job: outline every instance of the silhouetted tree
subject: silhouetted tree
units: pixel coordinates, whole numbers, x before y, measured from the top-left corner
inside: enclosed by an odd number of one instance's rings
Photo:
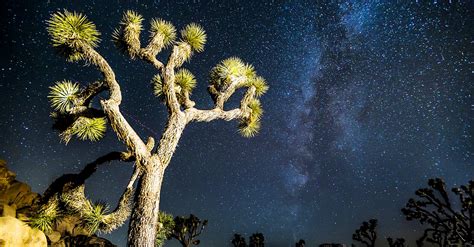
[[[191,213],[189,217],[178,216],[174,220],[174,228],[173,233],[170,235],[181,243],[183,247],[188,247],[194,245],[199,245],[201,240],[195,239],[200,235],[209,221],[205,220],[201,221],[199,218],[192,214]]]
[[[422,246],[426,242],[436,245],[441,246],[474,244],[474,224],[473,220],[474,208],[474,181],[469,181],[468,185],[463,185],[458,188],[453,188],[452,190],[459,200],[459,208],[451,203],[444,181],[438,178],[428,180],[429,188],[423,188],[419,189],[414,193],[419,197],[416,199],[411,198],[402,210],[405,215],[407,220],[419,220],[421,224],[428,224],[429,228],[425,229],[423,236],[417,240],[417,245]]]
[[[249,247],[264,247],[264,235],[261,233],[255,233],[251,235],[249,239]]]
[[[405,247],[405,241],[406,243],[405,239],[401,238],[398,238],[394,240],[393,238],[389,237],[388,236],[387,241],[389,245],[389,247]]]
[[[231,242],[232,242],[233,246],[236,247],[247,247],[247,244],[245,239],[242,235],[238,234],[234,234],[234,236]]]
[[[160,140],[155,147],[154,137],[144,138],[137,133],[124,116],[120,108],[123,99],[121,88],[114,71],[107,61],[97,50],[100,39],[100,34],[95,25],[83,14],[64,10],[53,14],[47,22],[47,29],[51,39],[52,46],[69,62],[83,62],[96,68],[103,77],[82,87],[79,83],[65,80],[58,82],[52,87],[49,96],[53,110],[52,117],[62,124],[55,124],[63,141],[67,143],[74,137],[83,140],[97,141],[101,139],[109,126],[125,146],[120,160],[134,161],[134,172],[123,195],[115,214],[106,215],[103,205],[94,205],[85,199],[83,187],[73,191],[67,198],[67,204],[73,209],[89,217],[93,230],[112,230],[121,225],[131,214],[128,236],[128,246],[154,246],[156,239],[156,232],[161,189],[164,173],[169,164],[184,130],[187,125],[193,122],[208,122],[216,120],[239,120],[239,132],[246,137],[253,137],[260,130],[260,120],[263,112],[259,98],[267,91],[268,87],[264,79],[257,75],[253,66],[235,57],[225,59],[211,70],[208,90],[214,102],[212,109],[198,109],[190,96],[197,83],[193,74],[188,70],[183,68],[184,63],[190,61],[194,54],[203,51],[207,36],[202,27],[193,23],[183,28],[178,39],[176,29],[171,23],[160,19],[151,19],[149,37],[146,47],[141,45],[140,36],[143,29],[143,16],[133,11],[126,11],[112,37],[117,47],[133,59],[140,59],[151,65],[158,72],[152,80],[154,93],[165,104],[168,111],[167,123]],[[245,90],[239,106],[227,111],[224,105],[233,94],[240,89]],[[160,61],[157,55],[168,47],[170,51],[167,61]],[[41,213],[46,214],[54,201],[44,207]],[[135,180],[138,182],[136,197],[133,190]],[[131,197],[134,203],[129,203]]]
[[[375,246],[375,242],[377,238],[376,228],[377,226],[377,221],[376,219],[372,219],[367,222],[364,221],[360,227],[360,228],[356,230],[352,237],[353,240],[360,242],[364,244],[368,247],[373,247]]]
[[[305,241],[302,239],[300,239],[296,244],[295,242],[295,247],[305,247]]]

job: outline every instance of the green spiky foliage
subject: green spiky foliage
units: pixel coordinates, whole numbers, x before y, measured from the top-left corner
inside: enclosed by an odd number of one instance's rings
[[[55,12],[47,22],[47,30],[51,38],[53,46],[57,48],[60,54],[66,57],[68,61],[77,61],[83,58],[82,54],[77,48],[78,45],[89,45],[93,47],[96,47],[100,41],[99,37],[100,35],[96,28],[95,24],[88,20],[86,16],[80,13],[72,12],[65,10],[62,12]]]
[[[211,76],[211,83],[220,88],[224,87],[230,83],[232,77],[238,77],[243,75],[244,71],[248,72],[245,65],[240,58],[235,57],[231,57],[224,60],[214,67],[211,71],[210,78]]]
[[[251,111],[250,112],[250,116],[246,119],[242,120],[239,125],[239,133],[243,136],[249,138],[254,137],[259,131],[261,127],[261,122],[260,122],[262,114],[263,114],[263,109],[259,100],[254,98],[255,99],[251,99],[248,105]]]
[[[90,235],[100,232],[103,227],[104,224],[107,224],[107,218],[109,211],[109,207],[105,202],[101,202],[93,203],[89,201],[88,202],[88,210],[82,215],[81,216],[81,224],[87,231]]]
[[[53,198],[45,204],[41,206],[37,212],[29,219],[28,224],[32,227],[40,230],[46,233],[51,232],[54,226],[59,219],[62,214],[60,210],[57,198]]]
[[[163,82],[160,75],[158,74],[156,74],[152,79],[151,83],[152,83],[153,88],[153,92],[155,96],[160,97],[164,96],[163,95]]]
[[[193,50],[197,52],[201,52],[204,50],[204,46],[206,42],[207,36],[203,28],[199,25],[195,23],[191,23],[186,26],[181,32],[181,34],[183,41],[187,43],[191,46]]]
[[[82,117],[82,116],[77,118],[71,126],[60,135],[63,141],[67,144],[70,140],[73,135],[76,135],[80,140],[84,140],[97,141],[102,138],[105,134],[106,129],[107,121],[105,117],[92,118]]]
[[[247,138],[250,138],[255,136],[259,131],[261,127],[261,125],[260,120],[253,119],[249,118],[249,120],[245,120],[241,121],[241,122],[238,127],[239,127],[239,133],[243,136]]]
[[[121,24],[126,25],[132,25],[132,27],[137,29],[139,31],[143,30],[142,29],[142,25],[143,17],[135,11],[129,10],[124,13],[123,18]]]
[[[176,73],[175,78],[175,84],[179,86],[181,89],[182,90],[190,93],[195,87],[196,85],[196,80],[194,76],[189,70],[185,69],[181,69]]]
[[[255,93],[258,98],[267,92],[269,88],[264,78],[260,76],[256,76],[254,77],[248,81],[249,86],[254,86],[255,88]]]
[[[66,113],[73,105],[73,102],[77,95],[79,91],[79,83],[74,83],[70,81],[64,80],[66,81],[57,82],[54,86],[50,87],[50,92],[48,96],[51,103],[53,109],[62,113]]]
[[[164,212],[159,212],[158,220],[158,224],[156,236],[156,245],[159,246],[163,246],[164,242],[172,238],[173,231],[175,227],[175,224],[173,216]]]
[[[151,22],[151,27],[150,32],[152,37],[156,35],[157,34],[161,34],[163,37],[163,44],[165,47],[170,45],[175,41],[176,37],[176,28],[169,22],[158,18],[158,19],[154,18]]]

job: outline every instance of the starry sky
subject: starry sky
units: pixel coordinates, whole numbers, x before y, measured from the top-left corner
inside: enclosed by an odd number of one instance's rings
[[[425,186],[428,177],[443,177],[450,187],[465,183],[474,177],[473,132],[473,14],[473,1],[297,1],[270,0],[264,1],[239,0],[145,1],[120,0],[98,1],[7,1],[1,1],[0,43],[2,51],[0,58],[0,158],[7,160],[11,169],[36,192],[42,193],[53,180],[63,174],[79,172],[86,164],[111,151],[122,151],[123,146],[110,129],[102,141],[95,143],[73,140],[66,146],[60,142],[49,117],[48,87],[63,78],[87,84],[101,77],[93,67],[66,62],[53,51],[45,29],[45,21],[53,12],[64,8],[85,13],[102,33],[99,51],[110,63],[121,85],[124,98],[121,108],[124,115],[142,137],[152,136],[159,137],[166,121],[166,108],[152,93],[149,82],[156,71],[142,61],[133,61],[118,52],[111,42],[111,35],[125,10],[132,9],[142,14],[147,21],[158,16],[172,22],[179,29],[192,21],[201,24],[208,33],[208,41],[204,52],[196,55],[185,66],[197,76],[198,84],[192,97],[200,108],[212,108],[212,101],[206,90],[209,69],[226,57],[237,56],[252,64],[268,82],[271,90],[261,99],[265,110],[261,133],[251,140],[239,136],[235,122],[196,123],[188,125],[166,174],[162,190],[161,209],[175,215],[195,214],[210,221],[202,237],[202,246],[229,246],[232,233],[250,234],[260,230],[265,234],[267,246],[293,246],[295,241],[303,237],[310,246],[325,242],[351,243],[352,232],[366,219],[379,218],[379,235],[413,239],[421,234],[418,224],[405,221],[400,210],[416,189]],[[86,193],[93,199],[104,199],[115,205],[132,171],[130,163],[112,163],[103,166],[87,181]],[[105,237],[120,246],[126,245],[126,226]],[[227,107],[236,106],[242,94],[236,94]],[[166,246],[178,246],[174,240]]]

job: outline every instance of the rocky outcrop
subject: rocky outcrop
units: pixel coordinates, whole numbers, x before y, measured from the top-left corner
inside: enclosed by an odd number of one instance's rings
[[[26,184],[16,180],[16,175],[6,167],[6,161],[0,160],[0,247],[21,247],[25,246],[38,247],[45,247],[49,245],[53,247],[82,246],[112,247],[116,246],[106,239],[95,236],[88,236],[88,232],[83,227],[79,215],[71,214],[64,214],[54,225],[53,229],[45,234],[38,229],[34,229],[27,225],[28,220],[39,207],[41,200],[46,201],[39,194],[32,192],[30,187]]]
[[[20,220],[9,216],[4,217],[0,217],[0,246],[5,247],[47,247],[47,241],[46,237],[44,233],[37,229],[33,229],[25,223]]]
[[[6,162],[0,159],[0,216],[10,216],[22,219],[31,212],[31,208],[40,198],[38,194],[31,191],[31,188],[27,184],[20,182],[15,179],[16,175],[6,167]]]

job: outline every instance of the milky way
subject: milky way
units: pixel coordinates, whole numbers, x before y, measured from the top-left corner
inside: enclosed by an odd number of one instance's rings
[[[428,178],[443,177],[449,186],[465,183],[474,177],[472,132],[473,52],[473,2],[383,1],[255,1],[113,1],[72,2],[68,1],[2,1],[1,15],[2,53],[0,66],[1,156],[18,175],[18,179],[27,182],[40,194],[60,174],[78,172],[85,164],[110,151],[121,151],[123,147],[111,130],[99,144],[73,140],[66,146],[60,142],[49,117],[48,87],[63,78],[85,83],[98,79],[100,74],[90,66],[65,62],[51,47],[45,28],[45,21],[55,11],[65,8],[85,13],[97,26],[103,37],[98,50],[109,62],[116,73],[124,95],[122,107],[124,114],[143,139],[151,135],[158,139],[165,123],[166,109],[152,94],[149,83],[155,72],[150,66],[122,55],[111,45],[110,36],[125,10],[132,9],[142,14],[147,21],[156,16],[171,21],[180,29],[190,22],[201,23],[209,35],[204,53],[195,55],[185,66],[197,76],[198,84],[192,97],[200,108],[210,108],[213,102],[206,91],[209,70],[222,59],[235,55],[254,65],[258,73],[267,79],[271,90],[261,99],[265,110],[261,133],[253,139],[241,138],[237,132],[237,123],[219,122],[188,125],[166,174],[162,192],[161,209],[176,215],[193,214],[209,220],[209,226],[201,237],[203,246],[227,246],[233,233],[250,234],[257,231],[264,232],[268,246],[294,246],[294,241],[302,237],[311,246],[324,242],[351,242],[352,233],[362,221],[376,217],[380,223],[380,236],[406,237],[409,241],[420,235],[420,226],[404,221],[400,210],[416,189],[425,185]],[[87,183],[87,194],[93,199],[104,199],[114,205],[132,170],[128,165],[113,163],[100,169]],[[106,236],[121,247],[126,243],[126,226]],[[231,99],[230,105],[238,105],[239,95]]]

